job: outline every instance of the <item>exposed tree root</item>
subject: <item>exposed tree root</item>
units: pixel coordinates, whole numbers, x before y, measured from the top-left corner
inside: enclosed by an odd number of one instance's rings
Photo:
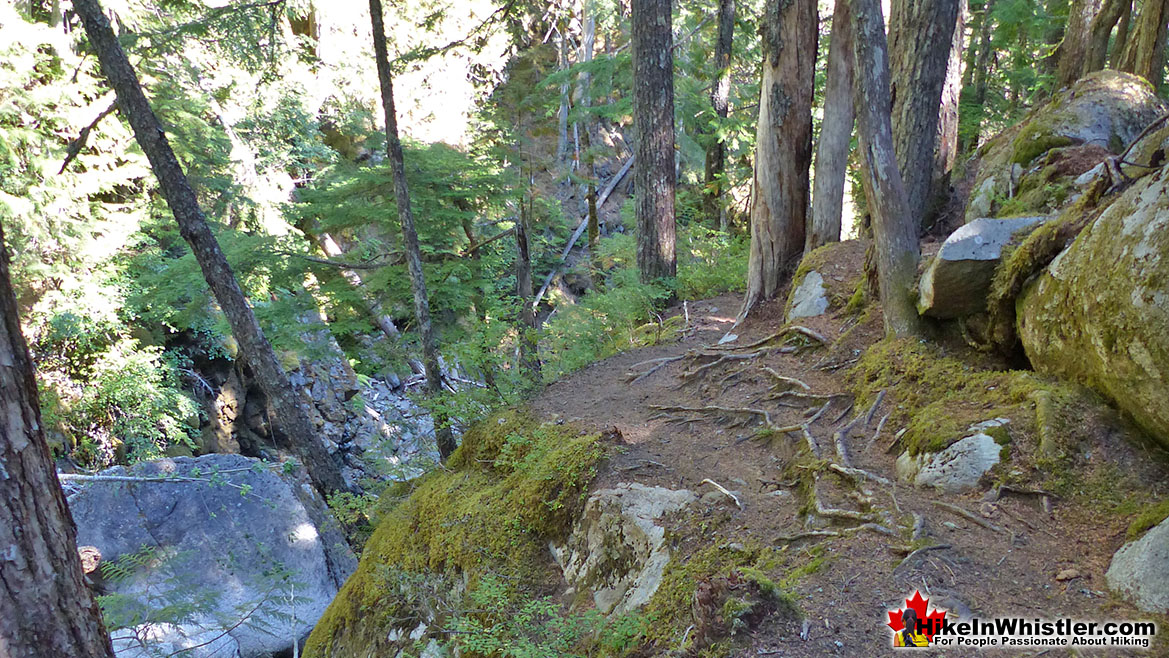
[[[953,548],[948,544],[939,544],[920,548],[919,548],[910,552],[893,570],[894,573],[906,566],[914,559],[929,551],[945,550]]]
[[[769,344],[781,338],[784,338],[794,333],[800,335],[817,342],[823,346],[828,346],[829,342],[827,338],[815,331],[799,325],[787,325],[774,333],[766,337],[745,345],[728,345],[717,348],[722,350],[731,351],[748,350]]]
[[[997,532],[1006,534],[1007,530],[961,507],[942,501],[934,500],[933,504],[943,509],[958,515],[984,528]]]

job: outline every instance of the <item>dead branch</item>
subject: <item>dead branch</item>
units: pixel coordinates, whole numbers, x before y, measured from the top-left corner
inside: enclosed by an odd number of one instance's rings
[[[701,480],[700,484],[709,484],[716,488],[719,491],[733,500],[737,507],[741,510],[743,509],[743,505],[737,496],[721,485],[708,478]]]
[[[893,569],[894,573],[910,563],[915,558],[929,551],[946,550],[953,548],[948,544],[941,544],[937,545],[927,546],[912,551]]]
[[[66,156],[58,172],[58,175],[63,174],[73,160],[77,157],[87,144],[88,137],[94,128],[106,117],[117,109],[117,105],[116,100],[110,103],[107,108],[100,112],[97,117],[81,130],[77,138],[71,142],[67,148]]]
[[[990,522],[971,512],[961,507],[942,501],[934,500],[933,504],[943,509],[958,515],[986,529],[1005,534],[1007,531],[1002,527]]]

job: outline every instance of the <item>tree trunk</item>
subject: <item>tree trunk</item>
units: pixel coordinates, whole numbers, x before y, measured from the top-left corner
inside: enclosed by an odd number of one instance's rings
[[[558,132],[557,147],[555,156],[557,165],[564,164],[568,156],[569,83],[566,78],[559,88],[560,96],[560,102],[557,115],[558,121]],[[564,31],[563,23],[556,28],[557,36],[557,47],[558,69],[562,72],[568,68],[567,41]]]
[[[866,163],[864,170],[867,196],[870,200],[880,293],[886,332],[895,335],[916,335],[920,333],[920,322],[912,295],[919,257],[918,224],[906,210],[905,193],[895,155],[890,117],[886,109],[892,106],[890,95],[890,74],[884,28],[878,0],[851,0],[855,44],[858,122],[862,156]]]
[[[1109,61],[1112,68],[1118,69],[1121,58],[1129,37],[1133,11],[1133,4],[1132,0],[1126,2],[1122,2],[1122,13],[1118,22],[1115,39],[1114,39],[1109,57]]]
[[[113,658],[112,648],[93,595],[85,584],[76,544],[76,532],[43,435],[33,365],[20,329],[17,304],[11,285],[7,251],[0,225],[0,406],[5,410],[0,416],[0,655],[13,658],[37,658],[53,656],[88,658]]]
[[[855,119],[853,91],[853,45],[848,0],[836,0],[828,55],[823,117],[815,158],[812,212],[812,220],[805,247],[809,251],[830,242],[839,241],[841,236],[843,198],[851,140]]]
[[[1126,71],[1145,78],[1156,87],[1160,84],[1163,72],[1167,25],[1169,25],[1169,0],[1146,0],[1142,5],[1134,26],[1122,53],[1119,65],[1120,70]]]
[[[1101,9],[1101,0],[1074,0],[1070,8],[1063,41],[1059,47],[1059,60],[1056,76],[1056,89],[1070,86],[1081,77],[1089,47],[1091,27]]]
[[[716,72],[710,95],[713,111],[720,120],[725,120],[728,116],[731,79],[731,70],[730,61],[732,48],[735,13],[735,0],[718,0],[718,28],[715,46],[714,61]],[[706,152],[704,179],[704,212],[709,219],[717,218],[720,230],[727,231],[728,215],[722,196],[726,165],[726,148],[721,136],[714,134]]]
[[[1080,76],[1104,69],[1106,63],[1108,52],[1109,39],[1114,28],[1126,12],[1131,13],[1132,0],[1104,0],[1102,8],[1090,25],[1086,51]]]
[[[891,7],[889,38],[889,51],[892,81],[892,124],[894,144],[906,194],[906,209],[920,228],[924,228],[930,218],[935,177],[932,171],[937,147],[940,105],[959,11],[959,0],[893,0]]]
[[[993,30],[992,13],[995,0],[986,0],[978,22],[979,26],[977,35],[972,37],[972,42],[977,41],[977,50],[972,62],[968,64],[968,71],[971,77],[971,83],[963,89],[960,106],[968,109],[974,116],[960,116],[960,152],[968,153],[978,146],[981,135],[981,129],[988,86]],[[974,42],[970,51],[975,52]]]
[[[418,240],[405,172],[404,157],[397,127],[392,79],[386,44],[381,0],[369,0],[376,61],[386,124],[386,147],[393,174],[394,192],[414,300],[415,315],[422,342],[424,370],[426,374],[428,394],[435,395],[442,393],[442,377],[434,333],[429,311],[429,303]],[[454,452],[456,444],[446,415],[435,411],[433,415],[437,447],[444,460]]]
[[[641,281],[646,282],[676,275],[675,235],[675,192],[676,180],[675,157],[673,61],[672,48],[671,0],[632,0],[632,44],[634,99],[634,120],[637,137],[635,151],[635,215],[637,219],[637,260]]]
[[[934,210],[943,206],[950,192],[951,175],[957,161],[959,142],[959,105],[962,83],[962,59],[965,48],[965,29],[968,4],[967,0],[960,0],[958,14],[954,30],[939,114],[938,137],[934,169],[934,178],[932,186],[933,197],[929,203]]]
[[[538,354],[537,327],[535,308],[533,301],[532,271],[529,249],[528,230],[530,225],[531,209],[530,191],[529,196],[521,202],[520,216],[515,228],[515,235],[517,248],[516,265],[517,295],[521,301],[520,324],[519,330],[520,364],[527,376],[532,387],[538,386],[541,381],[541,365]]]
[[[797,264],[804,248],[809,199],[809,167],[811,163],[812,107],[818,23],[815,0],[770,0],[765,7],[761,30],[764,56],[757,130],[751,213],[751,242],[749,256],[747,290],[739,317],[743,318],[759,303],[777,295],[786,277]]]
[[[290,381],[256,319],[198,204],[196,196],[174,154],[110,25],[97,0],[75,0],[74,8],[83,21],[89,40],[97,54],[103,71],[115,93],[122,113],[130,123],[137,142],[147,156],[162,192],[218,303],[229,323],[243,355],[272,406],[291,447],[304,462],[315,487],[323,494],[347,490],[339,468],[327,451]]]

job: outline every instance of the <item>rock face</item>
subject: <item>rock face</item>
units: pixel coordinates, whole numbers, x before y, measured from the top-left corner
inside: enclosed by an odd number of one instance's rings
[[[604,613],[622,613],[637,609],[649,601],[659,586],[670,555],[665,543],[665,532],[655,521],[664,515],[682,508],[696,500],[695,494],[687,490],[673,490],[634,483],[622,483],[611,489],[597,490],[588,499],[583,513],[566,545],[553,547],[553,554],[563,571],[567,582],[580,591],[591,590],[597,609]]]
[[[1137,540],[1126,544],[1115,553],[1106,575],[1108,586],[1119,593],[1142,610],[1155,613],[1169,613],[1169,521],[1164,521]]]
[[[824,314],[830,306],[823,277],[819,272],[813,270],[808,272],[792,294],[792,304],[787,316],[788,321],[808,317],[814,317]]]
[[[325,526],[323,505],[308,488],[290,484],[258,461],[237,455],[209,455],[198,458],[178,458],[109,469],[102,476],[176,479],[150,482],[102,481],[81,483],[68,499],[81,546],[96,546],[107,564],[127,555],[139,557],[126,575],[105,579],[104,588],[120,605],[161,607],[170,595],[187,604],[199,603],[190,618],[171,623],[144,624],[117,635],[120,658],[145,655],[130,636],[144,636],[173,649],[191,647],[216,637],[247,615],[248,619],[222,638],[187,655],[258,657],[290,649],[293,641],[306,637],[357,562],[335,529]]]
[[[918,309],[921,314],[944,319],[954,318],[986,311],[986,300],[994,273],[1006,244],[1020,240],[1023,235],[1049,219],[1045,216],[1002,219],[979,218],[959,228],[948,237],[922,277],[919,287]]]
[[[1117,198],[1072,242],[1024,292],[1018,302],[1018,334],[1031,364],[1039,371],[1065,376],[1088,386],[1110,398],[1164,445],[1169,445],[1169,183],[1164,169],[1138,180]]]
[[[980,151],[980,162],[966,214],[967,221],[982,217],[1053,213],[1074,200],[1076,194],[1075,179],[1110,155],[1118,154],[1167,108],[1151,87],[1140,77],[1106,69],[1089,75],[1031,112],[1021,123],[990,140]]]
[[[973,434],[954,443],[940,452],[911,456],[908,452],[901,454],[896,463],[896,470],[899,478],[920,487],[931,487],[949,493],[960,493],[974,490],[979,487],[983,476],[992,468],[1000,462],[1002,447],[988,432],[994,432],[996,428],[1004,428],[1010,421],[1005,418],[997,418],[972,426],[970,430]]]

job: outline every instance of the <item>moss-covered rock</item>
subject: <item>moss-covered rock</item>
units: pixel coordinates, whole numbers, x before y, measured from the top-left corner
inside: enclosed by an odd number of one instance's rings
[[[589,486],[606,451],[601,435],[583,434],[571,425],[542,424],[523,412],[509,411],[483,421],[470,430],[446,467],[421,478],[408,498],[388,500],[379,524],[367,544],[356,572],[350,577],[311,634],[305,649],[305,657],[340,657],[392,656],[426,638],[427,628],[441,626],[467,589],[473,591],[483,577],[496,575],[517,590],[538,591],[560,578],[548,550],[549,541],[564,541],[580,511]]]
[[[1017,307],[1019,337],[1030,361],[1038,370],[1072,378],[1106,395],[1164,444],[1169,446],[1169,188],[1165,169],[1137,181],[1101,212],[1022,294]]]
[[[860,266],[863,262],[864,254],[867,243],[858,239],[827,244],[812,251],[804,256],[793,277],[791,289],[785,307],[785,318],[792,321],[805,317],[811,317],[848,307],[860,284]]]
[[[966,215],[967,221],[981,217],[998,217],[1055,212],[1075,197],[1071,182],[1109,154],[1118,154],[1142,133],[1147,126],[1166,111],[1166,104],[1158,98],[1149,84],[1137,76],[1110,70],[1091,74],[1036,108],[1018,124],[995,137],[979,150],[979,165]]]

